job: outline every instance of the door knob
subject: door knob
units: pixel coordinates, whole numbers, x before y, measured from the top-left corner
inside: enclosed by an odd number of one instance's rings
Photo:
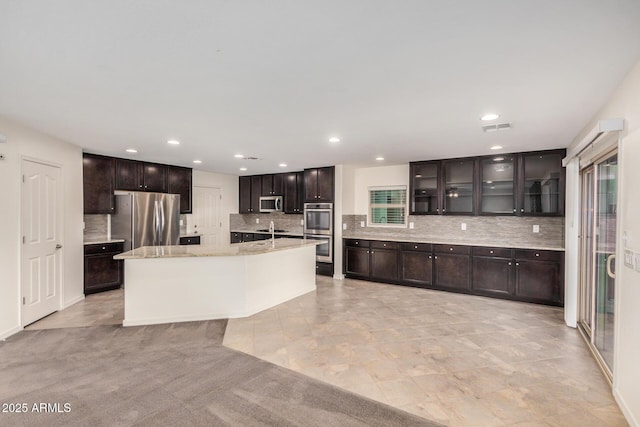
[[[62,245],[60,244],[56,244],[55,249],[61,249],[62,247]]]

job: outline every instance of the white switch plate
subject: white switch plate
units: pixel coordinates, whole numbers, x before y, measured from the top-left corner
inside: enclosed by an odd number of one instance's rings
[[[304,225],[304,220],[300,220],[300,225]]]
[[[347,225],[348,224],[344,223],[343,223],[342,227],[343,225],[343,230],[346,230],[347,229]]]
[[[409,222],[409,227],[410,229],[414,229],[414,227],[415,223],[413,222]]]
[[[360,227],[365,227],[365,222],[364,221],[360,221]]]
[[[256,224],[259,224],[260,220],[259,218],[256,218]]]
[[[533,233],[539,233],[540,229],[539,225],[533,225]]]
[[[636,271],[640,271],[640,253],[635,253],[634,256],[634,267]]]
[[[182,226],[184,225],[184,221],[181,219],[180,218],[179,225]]]
[[[624,265],[632,269],[635,269],[634,258],[634,252],[630,250],[624,250]]]
[[[461,223],[461,230],[466,230],[467,228],[467,224],[465,223]]]

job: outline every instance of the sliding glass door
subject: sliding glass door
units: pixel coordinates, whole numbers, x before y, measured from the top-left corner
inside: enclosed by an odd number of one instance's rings
[[[581,196],[582,200],[581,235],[581,287],[580,322],[593,347],[610,376],[613,370],[614,320],[616,240],[617,194],[617,152],[609,154],[582,172]]]

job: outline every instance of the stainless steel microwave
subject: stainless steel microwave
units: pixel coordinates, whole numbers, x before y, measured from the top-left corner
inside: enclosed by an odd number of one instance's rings
[[[283,212],[283,196],[264,196],[259,198],[259,203],[260,209],[258,210],[262,213],[275,212]]]

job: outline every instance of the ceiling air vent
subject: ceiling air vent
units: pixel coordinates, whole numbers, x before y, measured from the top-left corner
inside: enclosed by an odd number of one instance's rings
[[[494,132],[506,130],[513,128],[511,123],[502,123],[500,124],[496,124],[492,125],[482,126],[482,130],[485,132]]]
[[[259,160],[259,158],[251,156],[247,156],[242,158],[245,160]]]

